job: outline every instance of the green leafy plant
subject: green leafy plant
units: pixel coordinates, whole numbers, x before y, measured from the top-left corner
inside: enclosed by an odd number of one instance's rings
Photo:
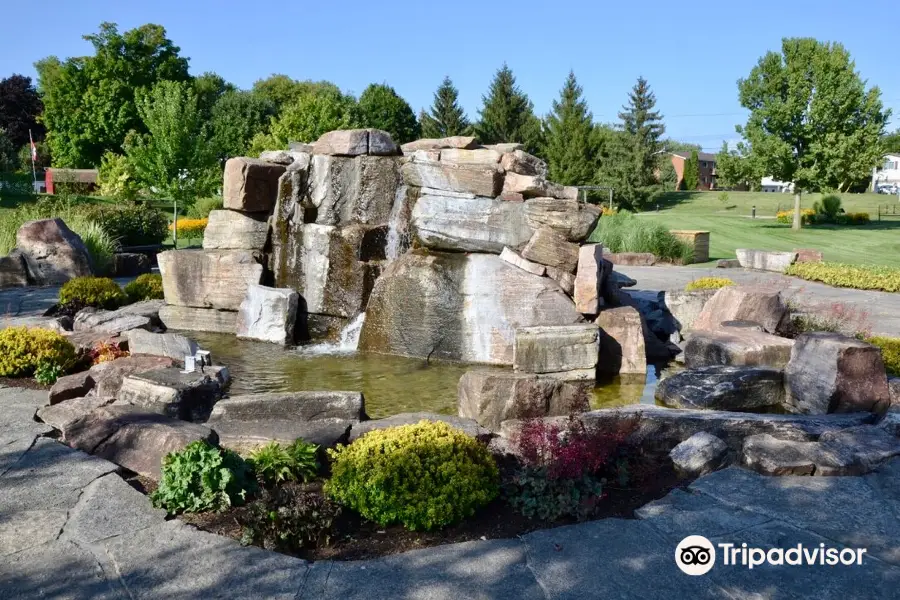
[[[255,544],[271,550],[286,552],[296,552],[305,548],[327,546],[342,510],[340,506],[326,496],[291,485],[280,487],[273,492],[264,491],[261,498],[250,505],[246,514],[241,517],[243,527],[241,540],[244,545]]]
[[[125,304],[127,300],[126,294],[113,280],[108,278],[87,276],[74,278],[65,283],[60,289],[59,296],[59,304],[65,304],[71,302],[77,302],[85,306],[106,309],[115,309]]]
[[[66,372],[76,363],[76,348],[61,334],[45,329],[24,327],[9,327],[0,331],[0,376],[9,377],[21,377],[33,375],[40,367],[45,375],[51,369],[51,365],[59,366],[59,374]]]
[[[292,469],[296,478],[302,481],[309,481],[317,475],[320,467],[318,457],[319,446],[314,444],[308,443],[301,439],[297,439],[286,449],[293,462]]]
[[[163,508],[170,514],[222,510],[234,505],[242,504],[256,488],[250,466],[239,456],[230,450],[218,448],[200,440],[190,444],[180,451],[170,453],[164,457],[162,465],[162,477],[158,488],[151,495],[151,501],[155,507]]]
[[[116,206],[100,205],[92,207],[86,214],[87,218],[93,221],[123,246],[138,246],[159,244],[168,236],[168,217],[163,213],[143,203],[124,203]]]
[[[164,299],[162,275],[153,273],[147,273],[139,276],[124,286],[123,290],[130,304],[132,303],[145,300]]]
[[[894,267],[871,265],[852,265],[837,263],[819,262],[821,263],[795,263],[787,267],[786,274],[839,287],[896,292],[900,291],[900,268]]]
[[[221,197],[214,196],[212,197],[200,198],[188,209],[187,216],[192,219],[207,219],[211,211],[223,209],[223,198]]]
[[[723,191],[718,194],[717,198],[719,202],[723,205],[727,204],[729,200],[729,196],[728,192],[724,191]]]
[[[829,223],[833,223],[837,221],[841,208],[841,198],[836,195],[830,194],[823,196],[819,201],[814,202],[813,209],[816,214],[816,220],[820,222]]]
[[[865,341],[880,348],[882,352],[882,356],[886,370],[888,374],[900,377],[900,338],[892,338],[877,336],[865,338]]]
[[[63,369],[59,364],[52,362],[42,362],[36,367],[34,377],[36,382],[45,385],[53,385],[63,373]]]
[[[276,441],[272,441],[267,444],[253,450],[248,457],[248,462],[260,480],[268,486],[286,481],[292,481],[297,478],[294,471],[294,459],[285,447]]]
[[[710,277],[702,277],[688,283],[685,287],[685,291],[719,289],[728,286],[733,286],[734,282],[728,278]]]
[[[626,212],[619,212],[614,214],[606,214],[598,220],[598,224],[590,236],[592,242],[602,242],[612,253],[625,252],[646,252],[651,253],[662,259],[687,262],[693,257],[693,248],[673,235],[665,226]]]
[[[328,452],[332,458],[332,477],[325,485],[325,492],[336,501],[355,510],[366,518],[384,525],[398,522],[413,530],[428,530],[448,525],[474,514],[475,510],[493,500],[498,494],[498,469],[489,451],[476,440],[442,422],[422,421],[414,424],[372,431],[348,446],[341,446]]]

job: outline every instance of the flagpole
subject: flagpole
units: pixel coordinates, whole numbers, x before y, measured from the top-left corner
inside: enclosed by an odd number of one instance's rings
[[[29,129],[29,136],[31,160],[32,164],[33,180],[33,187],[37,188],[36,187],[36,176],[35,159],[36,149],[33,141],[31,129]]]

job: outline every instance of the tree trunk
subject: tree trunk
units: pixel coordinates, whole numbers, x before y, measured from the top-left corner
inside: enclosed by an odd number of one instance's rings
[[[802,225],[801,210],[801,190],[797,189],[794,195],[794,215],[792,228],[795,230],[800,230]]]

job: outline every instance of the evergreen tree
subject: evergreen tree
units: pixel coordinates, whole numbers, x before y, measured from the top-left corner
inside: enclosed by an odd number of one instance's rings
[[[696,190],[699,184],[699,156],[697,150],[692,150],[688,159],[685,160],[683,176],[683,189],[687,191],[692,191]]]
[[[541,145],[541,131],[540,122],[534,114],[532,101],[518,87],[511,69],[505,63],[495,75],[487,95],[482,97],[483,106],[480,112],[480,120],[475,126],[476,133],[480,141],[485,144],[505,142],[521,142],[529,152],[537,153]]]
[[[555,100],[552,105],[552,111],[545,119],[545,144],[543,154],[549,165],[549,177],[552,181],[567,185],[583,185],[590,182],[597,167],[596,137],[591,113],[582,97],[582,87],[578,85],[574,72],[570,72],[561,91],[559,100]]]
[[[422,126],[422,136],[426,138],[437,138],[461,135],[467,135],[471,130],[471,125],[458,101],[458,91],[449,77],[445,76],[444,80],[434,94],[434,99],[431,109],[427,114],[424,110],[420,113],[420,122]]]

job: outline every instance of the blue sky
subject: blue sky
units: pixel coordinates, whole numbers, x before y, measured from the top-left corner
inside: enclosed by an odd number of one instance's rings
[[[746,118],[737,101],[736,83],[768,49],[777,49],[783,36],[808,36],[844,43],[865,80],[881,88],[885,104],[894,110],[892,129],[900,122],[900,49],[896,37],[897,0],[868,0],[858,3],[835,0],[757,0],[753,2],[616,2],[577,0],[550,2],[429,1],[425,0],[248,2],[194,0],[139,2],[95,0],[45,0],[37,10],[27,2],[5,2],[4,35],[0,36],[0,78],[16,72],[34,76],[33,62],[50,54],[64,57],[88,54],[91,46],[80,35],[95,31],[101,21],[118,22],[121,31],[147,22],[160,23],[189,60],[193,74],[213,70],[242,88],[271,73],[283,73],[299,79],[327,79],[358,95],[370,82],[388,82],[417,109],[431,104],[432,94],[445,74],[454,80],[470,118],[475,118],[493,73],[506,60],[541,115],[547,112],[569,69],[574,69],[597,121],[612,121],[638,75],[646,76],[655,92],[670,136],[715,150],[723,139],[735,140],[734,126]]]

